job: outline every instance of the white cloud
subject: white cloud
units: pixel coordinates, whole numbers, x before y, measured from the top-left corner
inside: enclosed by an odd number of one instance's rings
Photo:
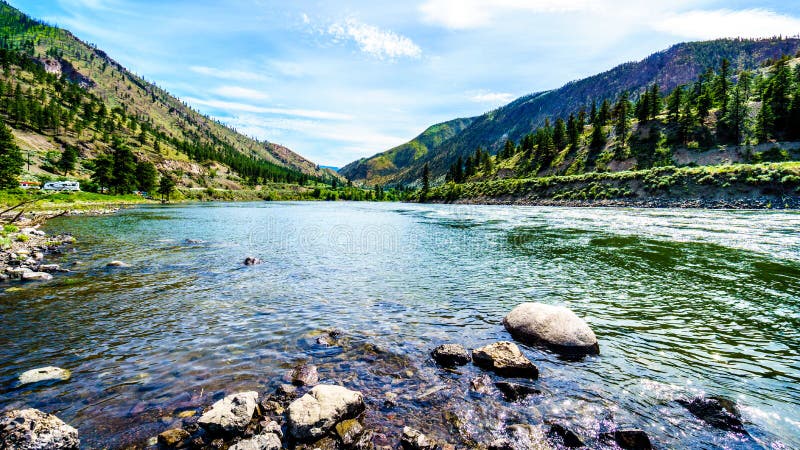
[[[400,57],[419,58],[423,51],[411,39],[388,30],[384,30],[372,25],[365,24],[351,18],[342,23],[337,23],[330,26],[327,31],[337,41],[353,40],[358,45],[362,52],[369,54],[380,59],[395,59]]]
[[[800,34],[800,19],[763,9],[757,9],[735,10],[723,9],[721,10],[698,10],[672,14],[661,20],[652,23],[652,27],[659,31],[691,39],[708,39],[728,37],[756,38],[761,37],[770,37],[779,35],[788,36],[794,36]]]
[[[305,13],[302,13],[301,16],[302,20],[304,24],[310,24],[310,20],[309,16]]]
[[[470,100],[477,103],[480,103],[496,105],[503,105],[509,103],[516,98],[513,94],[509,93],[493,92],[489,92],[483,91],[475,94],[470,97]]]
[[[261,81],[269,79],[266,75],[258,72],[252,72],[237,70],[231,70],[221,69],[203,66],[193,66],[188,69],[195,73],[222,79],[241,81]]]
[[[596,7],[595,2],[588,0],[495,0],[490,2],[479,0],[428,0],[419,7],[424,20],[429,23],[443,26],[452,29],[464,29],[482,27],[490,24],[496,15],[505,12],[512,12],[516,10],[539,13],[556,13],[591,9]]]
[[[222,86],[213,90],[213,93],[222,97],[265,101],[270,99],[269,95],[262,91],[236,86]]]
[[[302,109],[262,107],[246,103],[226,101],[222,100],[209,100],[190,97],[186,97],[185,101],[191,104],[196,105],[205,106],[219,110],[228,111],[235,111],[262,114],[273,114],[324,120],[351,120],[352,116],[346,114],[324,111]]]

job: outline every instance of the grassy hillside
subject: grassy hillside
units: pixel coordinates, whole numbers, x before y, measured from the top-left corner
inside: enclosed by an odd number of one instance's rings
[[[606,72],[578,81],[571,82],[556,90],[533,94],[516,100],[508,105],[478,117],[461,132],[430,149],[426,156],[414,161],[410,165],[398,166],[391,172],[381,174],[381,182],[389,184],[418,184],[422,166],[428,162],[434,179],[443,177],[454,162],[460,157],[464,159],[479,147],[483,147],[493,154],[500,150],[508,137],[516,142],[544,124],[545,119],[567,118],[568,114],[577,114],[580,109],[589,106],[592,101],[615,100],[625,90],[634,98],[654,83],[659,85],[664,92],[668,92],[678,86],[692,82],[710,67],[717,68],[723,59],[730,61],[734,72],[741,70],[752,70],[768,59],[776,59],[786,54],[793,55],[800,49],[800,39],[775,39],[759,40],[729,39],[679,44],[640,61],[623,64]],[[371,182],[368,176],[365,181]]]
[[[0,118],[11,127],[26,159],[27,178],[64,175],[53,167],[67,148],[77,149],[79,163],[68,175],[72,178],[86,178],[93,168],[89,161],[98,156],[110,153],[116,144],[130,147],[138,160],[153,162],[160,172],[174,175],[182,186],[238,189],[243,186],[273,181],[302,182],[310,178],[330,181],[333,175],[286,148],[275,144],[254,140],[202,115],[162,89],[127,70],[100,50],[83,42],[67,31],[33,20],[4,2],[0,2],[0,47],[3,51],[3,70],[0,77],[3,87],[0,97]]]
[[[409,142],[379,154],[349,164],[341,169],[339,173],[348,179],[362,181],[367,180],[374,185],[382,185],[405,173],[410,167],[415,167],[417,162],[428,159],[432,150],[437,148],[445,141],[460,133],[473,122],[474,118],[458,119],[431,126],[418,136]],[[418,174],[410,174],[411,177]]]

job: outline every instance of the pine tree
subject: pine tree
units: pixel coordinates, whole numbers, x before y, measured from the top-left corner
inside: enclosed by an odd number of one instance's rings
[[[557,150],[563,150],[567,145],[567,132],[565,123],[563,119],[559,118],[556,121],[553,133],[553,142]]]
[[[136,158],[130,149],[124,144],[118,141],[114,143],[113,157],[112,180],[112,186],[117,194],[127,194],[133,191],[136,185]]]
[[[602,126],[607,125],[610,120],[611,116],[611,109],[610,102],[606,99],[604,99],[599,110],[597,118],[597,122]]]
[[[617,139],[618,148],[624,148],[627,142],[627,138],[630,131],[630,124],[629,120],[630,108],[629,95],[627,91],[624,91],[620,96],[614,109],[614,113],[616,117],[615,132]]]
[[[567,137],[568,145],[573,149],[577,149],[579,142],[580,132],[577,120],[573,114],[570,115],[567,122]]]
[[[749,72],[741,72],[737,84],[733,89],[726,109],[727,113],[722,118],[718,127],[718,132],[724,140],[729,140],[738,145],[742,142],[747,125],[748,109],[747,103],[750,95],[750,90],[751,76]]]
[[[24,160],[19,148],[16,143],[12,131],[2,122],[0,122],[0,189],[11,189],[19,186],[18,177],[22,172]]]
[[[113,167],[114,163],[112,157],[108,155],[102,155],[92,160],[93,170],[91,178],[98,186],[101,192],[107,189],[110,190],[113,183]]]
[[[660,114],[662,106],[662,101],[659,89],[659,85],[654,83],[650,88],[649,97],[650,97],[649,104],[650,108],[649,119],[654,121],[659,114]]]
[[[590,147],[594,150],[598,150],[603,148],[606,144],[606,135],[604,131],[602,126],[595,124],[593,126],[592,133],[590,139]]]
[[[158,176],[158,171],[153,163],[145,161],[140,161],[136,167],[136,175],[137,189],[142,192],[149,193],[153,192],[153,190],[156,184],[156,180]]]
[[[715,98],[720,107],[720,113],[723,117],[726,114],[727,102],[730,84],[730,62],[726,59],[723,58],[720,67],[720,71],[717,77],[715,85]]]
[[[169,202],[170,197],[175,188],[176,184],[174,180],[171,175],[166,174],[162,174],[159,184],[158,193],[161,195],[162,201],[166,201]]]
[[[424,201],[426,200],[430,189],[430,173],[429,164],[426,162],[423,167],[422,174],[422,187],[421,200]]]
[[[668,99],[668,114],[670,123],[676,124],[679,122],[682,103],[683,91],[684,90],[683,86],[679,86],[671,94]]]
[[[58,161],[57,166],[62,172],[65,175],[74,170],[79,155],[77,149],[71,145],[67,145],[61,156],[60,160]]]

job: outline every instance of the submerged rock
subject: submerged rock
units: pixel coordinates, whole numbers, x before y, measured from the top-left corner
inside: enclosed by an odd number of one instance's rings
[[[470,355],[464,347],[458,344],[443,344],[434,349],[431,354],[432,358],[441,366],[446,367],[450,367],[463,366],[471,361]]]
[[[71,375],[71,371],[62,368],[50,366],[51,367],[46,367],[29,370],[23,373],[19,377],[19,381],[20,385],[49,381],[65,381],[69,379]]]
[[[0,417],[0,448],[4,449],[27,450],[71,450],[79,448],[78,431],[65,423],[55,416],[35,409],[25,409],[7,412]]]
[[[551,450],[552,446],[548,442],[542,430],[538,427],[528,424],[514,424],[506,427],[506,431],[511,440],[512,448],[516,449],[535,450]]]
[[[246,257],[244,261],[244,265],[248,266],[257,265],[262,263],[262,260],[258,258],[249,256],[247,257]]]
[[[409,427],[404,427],[400,442],[401,446],[404,450],[435,450],[437,447],[436,442],[430,439],[424,434],[417,430]]]
[[[558,445],[561,445],[568,448],[579,448],[584,446],[584,444],[580,438],[573,432],[560,424],[552,424],[547,435],[549,439]]]
[[[282,444],[280,439],[275,433],[264,433],[266,434],[261,434],[248,439],[243,440],[229,447],[228,450],[278,450],[282,448]]]
[[[630,450],[652,450],[652,445],[648,436],[643,430],[637,429],[619,429],[611,433],[606,433],[601,436],[606,439],[613,439],[616,444],[623,449]]]
[[[29,271],[21,273],[21,279],[24,281],[48,281],[53,279],[53,276],[51,274],[44,272],[37,272]]]
[[[186,430],[179,428],[171,429],[163,432],[158,435],[157,439],[158,445],[169,448],[176,448],[182,446],[186,440],[190,437],[190,433]]]
[[[505,377],[515,377],[535,379],[538,378],[538,369],[528,358],[524,356],[517,345],[511,342],[501,341],[473,350],[473,362],[480,367],[491,370],[498,374]]]
[[[335,427],[336,433],[341,441],[345,446],[350,447],[354,445],[365,431],[363,425],[356,419],[349,419],[338,423]]]
[[[294,368],[291,374],[292,384],[296,386],[313,386],[319,383],[318,371],[316,365],[301,365]]]
[[[243,431],[247,426],[253,417],[256,407],[258,399],[258,393],[253,391],[248,391],[227,396],[213,404],[210,410],[201,416],[198,421],[198,424],[211,434],[217,434],[226,433],[230,434]]]
[[[543,344],[560,353],[573,354],[599,354],[599,347],[597,339],[594,333],[587,323],[565,307],[548,305],[540,303],[523,303],[512,310],[503,320],[504,326],[515,339],[530,345]]]
[[[681,400],[677,401],[690,412],[697,417],[716,428],[727,431],[733,431],[739,433],[746,433],[743,423],[741,421],[741,415],[733,401],[719,397],[697,397],[691,401]]]
[[[130,264],[126,263],[122,261],[115,260],[110,262],[105,266],[111,268],[117,267],[115,268],[125,268],[130,267]]]
[[[481,376],[473,378],[470,382],[470,389],[480,394],[487,394],[492,391],[491,387],[492,385],[492,381],[490,377],[486,374],[482,374]]]
[[[321,438],[340,421],[357,417],[366,408],[362,394],[340,386],[328,385],[317,385],[306,394],[289,405],[287,415],[289,432],[296,440],[312,440]]]
[[[542,393],[541,391],[533,387],[520,384],[501,381],[494,384],[501,392],[506,401],[512,402],[526,398],[529,395]]]

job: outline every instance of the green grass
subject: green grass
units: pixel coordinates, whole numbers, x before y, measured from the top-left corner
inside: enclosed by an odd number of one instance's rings
[[[62,193],[47,193],[36,191],[8,190],[10,191],[0,191],[0,208],[4,209],[24,202],[33,201],[35,202],[22,206],[26,210],[59,210],[63,209],[78,210],[84,210],[124,204],[142,204],[150,201],[136,195],[109,195],[86,192]]]

